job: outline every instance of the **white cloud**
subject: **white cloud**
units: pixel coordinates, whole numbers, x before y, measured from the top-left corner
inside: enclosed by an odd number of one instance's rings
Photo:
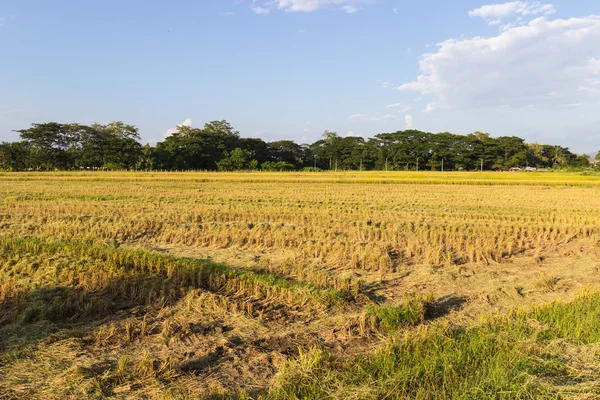
[[[268,15],[270,12],[271,11],[267,8],[266,8],[259,6],[252,6],[251,9],[253,12],[259,15]]]
[[[329,6],[337,6],[346,13],[353,13],[358,11],[358,5],[363,4],[370,3],[374,0],[275,0],[270,4],[274,4],[278,8],[288,12],[311,12]]]
[[[353,137],[360,136],[356,134],[352,131],[348,131],[346,135],[348,137]]]
[[[411,106],[399,103],[394,103],[396,104],[390,104],[385,106],[385,108],[391,108],[398,109],[398,112],[402,113],[407,111],[411,109]]]
[[[190,118],[186,118],[182,123],[177,125],[177,127],[168,129],[168,130],[164,132],[164,137],[166,138],[177,132],[179,126],[185,126],[190,127],[192,124],[192,119]]]
[[[433,102],[428,104],[427,103],[425,110],[423,110],[427,113],[429,113],[437,109],[442,108],[438,102]]]
[[[572,103],[570,104],[562,104],[561,107],[566,108],[578,108],[584,105],[583,103]]]
[[[514,1],[501,4],[491,4],[469,11],[469,16],[474,17],[480,17],[488,21],[489,25],[499,25],[505,19],[512,16],[529,16],[542,14],[543,15],[549,15],[557,12],[552,4],[544,4],[537,1],[532,2],[528,1]]]
[[[583,68],[584,70],[581,72],[586,72],[589,74],[596,76],[596,75],[600,75],[600,59],[598,58],[591,58]]]
[[[405,123],[405,130],[409,130],[413,128],[413,118],[411,115],[407,115],[404,117]]]
[[[500,31],[505,31],[509,30],[514,27],[518,25],[519,24],[513,23],[506,23],[508,24],[503,24],[499,27]]]
[[[353,114],[348,117],[349,122],[350,121],[373,122],[388,120],[396,119],[397,117],[393,115],[387,114],[383,115],[377,114],[373,115],[365,114]]]
[[[353,114],[348,117],[349,122],[350,121],[357,120],[362,120],[370,118],[368,114]]]
[[[218,14],[221,16],[231,16],[235,15],[235,13],[233,12],[228,11],[230,12],[222,12]]]
[[[600,16],[591,15],[586,17],[550,20],[545,17],[539,17],[522,26],[510,27],[495,36],[452,39],[437,44],[437,51],[422,55],[419,63],[421,74],[412,82],[405,83],[396,89],[434,96],[436,100],[427,106],[427,112],[437,108],[502,107],[520,108],[525,107],[559,107],[563,104],[576,104],[600,98],[600,87],[596,79],[600,73]],[[493,15],[496,11],[478,12],[484,15]]]

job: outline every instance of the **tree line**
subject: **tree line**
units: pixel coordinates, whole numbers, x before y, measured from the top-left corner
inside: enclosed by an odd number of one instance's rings
[[[138,129],[134,126],[118,121],[103,125],[62,124],[54,122],[34,124],[28,129],[17,130],[22,140],[14,142],[1,142],[0,147],[0,169],[12,171],[41,170],[73,170],[90,169],[113,170],[267,170],[271,171],[304,170],[505,170],[515,167],[560,168],[589,168],[588,156],[573,153],[566,147],[533,143],[526,143],[524,139],[514,136],[493,137],[486,133],[477,132],[466,135],[460,135],[447,132],[437,133],[409,130],[377,134],[373,138],[343,137],[334,132],[325,131],[321,139],[311,144],[298,144],[291,140],[266,142],[258,138],[244,138],[226,121],[212,121],[199,128],[178,125],[176,132],[154,146],[142,145]]]

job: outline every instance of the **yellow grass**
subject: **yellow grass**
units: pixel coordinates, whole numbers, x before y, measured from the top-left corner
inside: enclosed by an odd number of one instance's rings
[[[282,174],[248,173],[230,174],[202,173],[160,174],[97,174],[47,175],[12,174],[3,177],[4,208],[10,212],[3,216],[4,232],[18,236],[27,234],[64,239],[113,240],[122,243],[160,246],[171,245],[218,248],[233,248],[265,252],[285,250],[291,258],[285,266],[296,274],[302,274],[306,264],[321,264],[331,268],[388,271],[407,261],[423,262],[436,265],[470,262],[500,262],[505,258],[532,248],[542,249],[578,238],[596,237],[600,229],[597,216],[600,205],[598,178],[561,174],[536,175],[535,185],[520,185],[533,182],[530,174],[500,174],[502,185],[492,185],[491,174],[484,178],[475,173],[467,174],[414,173]],[[376,179],[401,181],[403,185],[380,185]],[[470,185],[469,178],[485,185]],[[445,184],[446,180],[452,183],[462,183],[461,187]],[[422,179],[424,183],[412,183],[412,179]]]
[[[263,171],[229,172],[182,172],[164,171],[142,172],[98,172],[82,171],[80,172],[34,172],[22,173],[0,172],[0,178],[14,180],[50,180],[119,181],[189,181],[204,182],[217,181],[254,182],[299,182],[372,183],[396,183],[457,184],[474,184],[493,185],[497,184],[520,185],[552,185],[595,186],[600,185],[600,176],[587,175],[576,172],[569,173],[559,172],[440,172],[429,171],[415,172],[392,171],[388,172],[378,171],[348,172],[344,171],[308,172],[288,172],[284,173]]]
[[[342,358],[371,350],[385,337],[448,314],[449,295],[457,294],[456,303],[467,302],[469,312],[456,317],[458,322],[495,307],[550,300],[587,283],[580,275],[565,279],[567,258],[587,272],[600,267],[593,264],[600,235],[600,177],[555,173],[328,172],[322,173],[63,172],[59,173],[0,173],[0,311],[0,374],[10,374],[0,391],[43,398],[132,395],[174,398],[218,392],[264,393],[285,359],[320,345]],[[27,374],[27,366],[43,362],[49,367],[39,378]],[[410,300],[427,297],[427,307]],[[63,355],[54,352],[60,345],[69,349]]]

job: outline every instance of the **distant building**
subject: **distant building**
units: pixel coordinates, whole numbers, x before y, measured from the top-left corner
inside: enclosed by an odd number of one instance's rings
[[[595,168],[597,166],[600,164],[600,160],[594,159],[590,157],[589,159],[588,157],[588,160],[591,166]]]

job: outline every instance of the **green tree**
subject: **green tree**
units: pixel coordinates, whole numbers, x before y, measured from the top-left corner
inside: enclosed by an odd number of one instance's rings
[[[528,166],[545,167],[549,166],[548,163],[548,157],[544,153],[544,146],[536,142],[527,144],[527,162]]]
[[[268,143],[269,153],[269,160],[278,162],[281,161],[291,164],[297,169],[310,165],[311,161],[313,161],[313,155],[309,148],[300,145],[291,140],[282,140]]]
[[[140,154],[136,168],[138,170],[152,170],[156,169],[156,149],[148,144],[145,144],[141,149]]]
[[[95,124],[91,127],[105,138],[104,168],[115,169],[132,169],[136,166],[141,155],[142,146],[139,142],[140,138],[138,130],[135,126],[125,124],[120,121],[115,121],[105,125]]]
[[[270,149],[269,145],[259,138],[240,138],[238,144],[241,149],[246,150],[250,153],[251,158],[256,160],[259,164],[266,161],[270,159]]]
[[[268,161],[261,164],[261,169],[265,171],[290,171],[294,169],[294,165],[291,164],[283,161],[273,162],[275,161]]]
[[[503,169],[507,169],[513,167],[517,167],[521,166],[520,162],[525,162],[527,148],[524,142],[524,139],[514,136],[501,136],[496,139],[498,150],[497,154],[498,158],[502,158]]]
[[[590,167],[589,157],[586,155],[576,155],[570,160],[569,164],[574,167],[579,168],[586,168]]]
[[[565,149],[560,146],[556,145],[557,146],[552,146],[552,155],[551,160],[552,164],[556,166],[556,165],[561,166],[567,162],[567,158],[565,153]]]
[[[233,171],[247,169],[251,160],[251,155],[249,151],[240,148],[236,148],[229,153],[226,152],[224,158],[217,162],[218,169],[222,171]]]
[[[428,162],[432,154],[432,133],[415,130],[408,130],[391,133],[386,133],[375,135],[379,142],[380,154],[377,163],[379,169],[414,169],[418,168],[423,169]]]
[[[218,162],[236,148],[240,147],[239,133],[233,129],[227,121],[213,121],[208,123],[201,129],[181,125],[177,127],[177,131],[161,142],[157,144],[157,164],[159,169],[182,170],[218,170]]]
[[[317,159],[317,165],[325,169],[333,169],[340,157],[339,150],[339,142],[341,138],[336,132],[331,132],[326,130],[323,134],[323,139],[316,142],[310,147],[313,154]]]
[[[28,129],[19,130],[22,142],[0,144],[0,168],[6,170],[101,169],[233,170],[248,169],[285,170],[316,166],[323,169],[367,170],[372,169],[406,170],[427,169],[440,170],[443,164],[445,170],[505,169],[515,166],[559,167],[582,168],[589,165],[587,157],[572,153],[567,147],[534,143],[526,144],[523,139],[513,136],[494,137],[479,131],[464,136],[445,132],[435,134],[416,130],[409,130],[378,134],[367,140],[360,137],[341,137],[335,132],[325,131],[321,139],[310,145],[299,145],[290,139],[267,143],[257,138],[242,138],[228,121],[209,121],[201,128],[178,126],[176,132],[154,147],[140,144],[140,136],[136,127],[117,121],[104,125],[63,124],[54,122],[33,125]]]
[[[22,171],[27,169],[30,165],[29,154],[30,150],[25,142],[2,142],[0,145],[0,170],[13,171]]]
[[[33,168],[41,170],[64,169],[64,170],[74,168],[74,160],[66,150],[76,142],[76,138],[71,125],[52,122],[40,124],[34,123],[29,129],[17,130],[22,139],[30,150],[30,161]]]

